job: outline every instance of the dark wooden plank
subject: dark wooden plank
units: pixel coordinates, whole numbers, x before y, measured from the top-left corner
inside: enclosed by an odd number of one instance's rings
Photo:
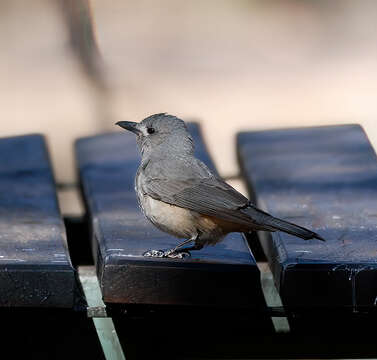
[[[145,258],[141,255],[148,249],[168,249],[178,244],[179,240],[156,229],[142,214],[138,206],[134,189],[134,178],[140,159],[133,134],[120,132],[79,139],[76,145],[76,151],[81,182],[89,216],[93,229],[93,249],[104,300],[110,303],[169,305],[203,305],[249,307],[260,306],[264,303],[260,285],[259,272],[245,239],[239,234],[231,234],[221,244],[192,253],[192,257],[186,260]],[[198,126],[192,123],[189,128],[195,140],[197,155],[213,168],[200,135]]]
[[[74,311],[68,308],[31,308],[25,307],[16,309],[0,308],[1,325],[0,332],[2,350],[6,354],[11,354],[10,357],[14,359],[62,360],[73,359],[80,359],[83,355],[89,359],[106,360],[93,322],[92,318],[88,318],[85,311]]]
[[[73,307],[75,278],[73,269],[68,255],[64,225],[58,208],[54,181],[44,139],[39,135],[31,135],[0,139],[0,291],[0,306],[64,307]]]
[[[361,127],[357,125],[345,125],[240,133],[238,137],[238,154],[243,173],[259,205],[274,215],[312,229],[325,238],[328,242],[322,242],[315,240],[305,241],[283,233],[274,233],[271,237],[262,232],[262,244],[270,262],[284,305],[295,308],[320,308],[331,307],[355,311],[376,308],[377,290],[377,160],[375,153]]]

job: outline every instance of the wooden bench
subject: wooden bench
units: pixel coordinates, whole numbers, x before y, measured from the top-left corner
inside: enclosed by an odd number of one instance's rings
[[[240,133],[237,139],[238,155],[243,174],[258,205],[276,216],[312,229],[328,241],[305,241],[280,232],[271,234],[260,233],[261,242],[268,259],[285,308],[291,312],[291,325],[296,329],[331,331],[336,327],[341,331],[350,331],[350,323],[358,317],[367,318],[369,326],[357,327],[361,332],[369,330],[372,322],[371,312],[376,311],[377,287],[377,163],[375,153],[361,127],[357,125],[343,125]],[[301,313],[306,314],[300,322]]]
[[[192,253],[192,257],[184,260],[143,258],[143,252],[151,248],[170,248],[180,241],[159,231],[145,219],[137,205],[133,182],[139,160],[134,137],[125,133],[111,133],[78,140],[76,144],[77,163],[87,212],[86,220],[91,229],[91,246],[102,295],[127,354],[155,356],[179,353],[184,357],[222,356],[231,357],[295,357],[326,354],[343,355],[361,353],[368,357],[376,353],[372,338],[376,310],[376,204],[377,168],[375,154],[359,126],[330,127],[242,133],[238,138],[239,160],[246,180],[259,205],[276,215],[312,228],[329,240],[324,244],[315,240],[306,242],[284,234],[259,234],[280,292],[292,332],[288,334],[273,333],[270,316],[278,313],[266,306],[261,287],[260,273],[245,237],[233,233],[222,244]],[[58,210],[54,182],[43,137],[38,135],[0,139],[0,309],[4,323],[0,335],[13,349],[19,339],[33,344],[32,354],[42,358],[64,358],[71,355],[76,346],[87,344],[86,354],[101,358],[101,351],[84,312],[77,305],[79,287],[76,283],[76,271],[71,263],[63,223]],[[77,266],[81,264],[78,243],[85,244],[84,234],[76,231],[86,223],[76,219],[68,232]],[[189,128],[195,140],[197,156],[213,168],[197,125],[190,123]],[[57,338],[64,348],[51,349]],[[344,345],[345,333],[353,335]],[[93,308],[94,314],[107,315]],[[316,338],[307,337],[314,330]],[[18,312],[8,312],[10,306]],[[103,332],[104,341],[109,333]]]

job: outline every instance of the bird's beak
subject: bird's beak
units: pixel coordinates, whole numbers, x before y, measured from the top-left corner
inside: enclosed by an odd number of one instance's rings
[[[137,128],[137,124],[139,123],[134,122],[124,121],[120,121],[115,124],[116,125],[117,125],[136,134],[139,134],[140,132],[141,131]]]

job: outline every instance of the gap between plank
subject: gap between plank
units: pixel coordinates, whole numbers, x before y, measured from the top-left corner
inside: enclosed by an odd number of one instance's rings
[[[78,269],[79,278],[87,301],[87,311],[88,317],[92,317],[93,322],[104,354],[107,360],[126,360],[124,353],[115,328],[112,319],[107,317],[106,306],[102,299],[102,295],[94,266],[80,266]]]

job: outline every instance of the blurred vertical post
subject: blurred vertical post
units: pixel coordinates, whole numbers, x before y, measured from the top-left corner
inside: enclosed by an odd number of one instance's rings
[[[89,0],[57,0],[58,5],[64,19],[68,32],[70,48],[77,59],[93,90],[95,98],[94,100],[95,112],[99,124],[98,130],[104,130],[107,124],[112,120],[111,109],[109,105],[110,95],[110,87],[105,72],[104,62],[97,44],[92,13]]]

